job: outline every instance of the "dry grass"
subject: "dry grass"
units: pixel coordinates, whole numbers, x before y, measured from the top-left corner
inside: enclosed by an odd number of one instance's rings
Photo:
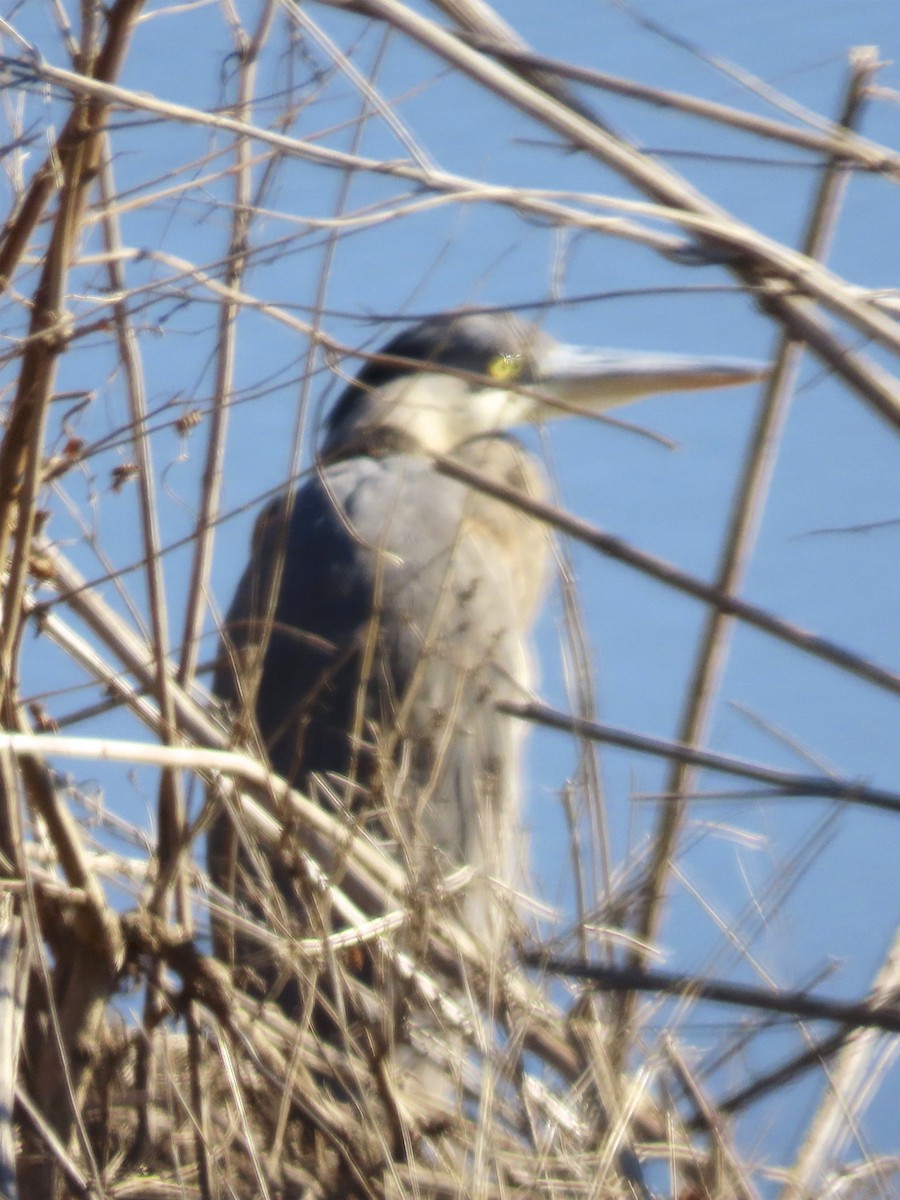
[[[657,970],[652,956],[679,867],[689,809],[702,768],[749,780],[776,797],[813,795],[870,807],[895,822],[900,794],[823,772],[775,770],[705,752],[736,621],[831,665],[857,684],[897,694],[900,678],[877,656],[811,633],[740,595],[803,353],[833,372],[892,436],[900,422],[897,384],[883,364],[900,349],[896,296],[872,293],[824,266],[851,174],[888,189],[900,176],[900,155],[857,134],[865,104],[881,103],[874,50],[853,51],[839,113],[774,119],[545,59],[475,0],[438,3],[440,22],[392,0],[362,0],[331,27],[322,8],[262,3],[251,12],[199,8],[198,74],[221,88],[196,106],[166,102],[167,80],[148,92],[145,31],[178,23],[181,8],[147,10],[140,0],[82,4],[78,18],[48,0],[40,23],[14,5],[2,25],[7,211],[0,248],[4,306],[0,443],[0,877],[0,1195],[130,1197],[650,1197],[710,1198],[887,1196],[896,1162],[845,1147],[889,1070],[900,1019],[897,943],[867,995],[840,1002],[808,990],[694,978]],[[645,247],[672,264],[717,263],[772,321],[776,350],[715,571],[704,580],[547,505],[505,495],[559,532],[702,603],[707,615],[675,738],[668,741],[598,723],[575,585],[562,563],[574,716],[532,704],[518,715],[571,733],[583,750],[567,795],[577,913],[552,943],[536,945],[532,920],[503,955],[489,958],[451,914],[456,876],[423,897],[383,847],[272,776],[262,761],[242,749],[203,685],[215,648],[214,553],[227,538],[223,472],[241,470],[231,425],[247,403],[291,401],[277,436],[291,466],[267,484],[276,494],[309,458],[316,397],[350,348],[330,330],[329,277],[341,240],[417,226],[444,211],[501,211],[512,221]],[[762,235],[594,116],[610,91],[818,156],[817,189],[799,250]],[[643,197],[500,185],[435,165],[379,78],[413,43],[430,51],[411,89],[429,87],[436,62],[516,123],[518,113],[588,166],[607,168]],[[665,758],[669,768],[654,830],[625,860],[611,862],[597,772],[586,745],[606,741]],[[224,804],[255,854],[299,878],[314,916],[302,930],[273,884],[250,916],[214,888],[205,874],[204,830]],[[791,1161],[776,1169],[742,1136],[742,1117],[816,1071],[829,1082]],[[210,919],[255,947],[305,999],[297,1020],[258,999],[251,968],[229,972],[210,955]],[[699,997],[740,1007],[741,1029],[719,1064],[698,1069],[683,1035],[685,1015]],[[829,833],[828,817],[749,916],[713,917],[749,962],[752,922],[769,918]],[[767,1030],[773,1008],[801,1032],[791,1051],[736,1079],[731,1066]],[[417,1096],[394,1050],[409,1043],[458,1083],[462,1106],[440,1091]],[[267,281],[280,260],[305,271],[302,308]],[[366,152],[368,129],[390,130],[391,152]],[[100,781],[56,773],[61,762],[85,762]],[[238,515],[265,497],[239,490]],[[133,39],[145,56],[128,76]]]

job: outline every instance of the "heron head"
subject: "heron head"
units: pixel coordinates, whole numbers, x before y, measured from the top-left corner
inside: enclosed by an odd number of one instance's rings
[[[736,385],[764,377],[768,370],[764,364],[739,360],[589,349],[561,343],[532,323],[506,312],[476,313],[457,312],[430,318],[401,332],[369,360],[338,401],[328,420],[323,450],[328,455],[386,434],[428,453],[445,454],[473,438],[565,414],[599,412],[653,393]]]

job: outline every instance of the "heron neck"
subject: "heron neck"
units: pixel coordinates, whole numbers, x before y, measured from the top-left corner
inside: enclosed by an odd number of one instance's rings
[[[352,431],[339,443],[326,449],[321,456],[320,462],[326,466],[349,459],[365,457],[378,459],[397,454],[426,456],[429,452],[417,439],[402,429],[388,424],[368,427],[360,427]]]

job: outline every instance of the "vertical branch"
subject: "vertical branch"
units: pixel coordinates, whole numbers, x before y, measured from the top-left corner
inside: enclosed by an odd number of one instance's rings
[[[23,990],[28,968],[28,949],[20,901],[4,889],[0,893],[0,1193],[12,1200],[17,1200],[16,1169],[16,1142],[12,1122],[21,1032],[20,1002],[24,1002]],[[4,750],[0,754],[0,795],[4,802],[0,807],[0,886],[14,880],[20,884],[25,878],[24,849],[21,837],[17,773],[13,756]]]
[[[77,821],[62,800],[44,763],[30,757],[21,758],[20,769],[30,808],[42,821],[68,884],[81,892],[86,902],[73,911],[58,910],[38,930],[38,917],[45,914],[35,909],[33,896],[29,894],[25,914],[46,988],[51,1035],[41,1028],[32,1005],[28,1014],[31,1024],[28,1076],[32,1101],[61,1145],[66,1146],[73,1129],[77,1129],[82,1149],[91,1157],[81,1110],[81,1101],[103,1011],[123,962],[124,949],[119,929],[84,849]],[[56,1167],[53,1155],[42,1152],[25,1156],[19,1182],[25,1197],[51,1195]],[[40,940],[43,935],[51,945],[56,959],[52,978]],[[18,714],[20,728],[25,719]]]
[[[16,1173],[16,1140],[12,1122],[19,1054],[22,1032],[24,999],[23,984],[27,977],[27,963],[28,951],[23,938],[23,923],[16,912],[12,896],[8,893],[0,893],[0,1194],[8,1200],[18,1200]]]
[[[8,705],[15,650],[20,631],[20,611],[34,526],[34,509],[40,485],[45,422],[60,354],[66,346],[65,285],[87,190],[92,181],[96,138],[89,135],[93,124],[95,134],[99,121],[91,112],[103,107],[77,99],[74,110],[77,117],[69,144],[61,148],[62,192],[34,302],[16,395],[0,450],[0,564],[6,564],[13,538],[13,554],[0,617],[0,680],[4,687],[4,701]]]
[[[219,506],[231,389],[235,361],[237,300],[224,299],[219,309],[214,399],[202,481],[200,508],[196,523],[196,539],[182,635],[181,654],[177,675],[179,685],[189,687],[196,668],[213,547],[215,521]],[[247,137],[238,137],[235,144],[234,206],[229,250],[223,282],[227,288],[240,288],[246,265],[247,240],[251,215],[251,147]],[[253,37],[248,40],[238,25],[236,30],[237,50],[241,64],[234,113],[242,122],[250,119],[255,86],[258,57],[268,37],[277,8],[275,0],[267,0]]]
[[[46,203],[58,185],[60,196],[34,298],[17,388],[0,450],[0,564],[9,566],[0,619],[0,721],[6,728],[19,729],[21,719],[16,696],[19,647],[24,627],[24,596],[35,528],[37,496],[41,487],[45,426],[60,357],[66,347],[69,334],[65,304],[67,282],[89,190],[93,186],[107,112],[104,100],[77,98],[52,157],[52,174],[39,174],[4,243],[0,284],[5,283],[23,251]],[[50,1012],[57,1036],[45,1039],[37,1060],[29,1062],[36,1097],[55,1133],[65,1142],[77,1117],[76,1090],[89,1055],[95,1026],[111,986],[116,957],[84,949],[76,936],[70,954],[57,963],[51,1007],[58,1001],[60,1013]],[[92,10],[86,4],[82,41],[83,68],[92,78],[113,79],[119,73],[141,0],[120,0],[109,13],[106,42],[95,62],[91,56],[95,37]],[[5,758],[0,785],[2,815],[4,874],[24,878],[18,814],[18,780]],[[36,1155],[28,1162],[19,1181],[25,1196],[51,1196],[54,1189],[55,1167],[52,1158]],[[38,767],[25,761],[23,768],[30,799],[39,803],[45,782]],[[51,789],[43,794],[52,816],[55,800]]]
[[[140,351],[125,302],[117,300],[113,304],[114,325],[120,363],[124,373],[133,433],[132,444],[138,469],[141,524],[152,635],[154,687],[160,718],[160,735],[164,743],[171,746],[177,739],[177,719],[168,667],[169,640],[166,592],[161,560],[153,461],[146,426],[147,413]],[[182,867],[185,821],[184,800],[179,771],[165,767],[160,774],[157,827],[157,855],[158,873],[147,905],[154,916],[166,911],[168,891],[174,879],[176,917],[186,937],[190,936],[193,925],[188,884]],[[121,247],[118,222],[113,210],[115,192],[110,155],[106,156],[101,169],[102,223],[108,258],[107,269],[113,294],[122,295],[127,291],[119,257]],[[162,963],[152,959],[148,970],[144,1010],[144,1027],[151,1030],[159,1020]],[[138,1094],[146,1094],[150,1083],[150,1038],[139,1046],[135,1074]],[[149,1106],[143,1100],[138,1103],[136,1145],[143,1146],[149,1143]]]
[[[166,744],[172,744],[176,734],[176,718],[167,667],[169,640],[166,590],[162,567],[153,461],[146,429],[147,411],[140,348],[124,301],[116,300],[112,306],[119,359],[124,373],[130,418],[133,430],[132,445],[137,466],[143,547],[150,617],[156,693]],[[159,874],[151,904],[157,910],[162,906],[167,889],[179,861],[183,838],[183,798],[177,772],[164,770],[161,777],[158,821],[158,852]],[[125,294],[126,287],[120,261],[121,243],[117,219],[112,209],[115,190],[109,156],[105,156],[100,173],[100,185],[103,210],[102,225],[108,257],[107,270],[113,294]],[[178,918],[189,926],[190,920],[186,887],[182,882],[177,889]]]
[[[67,341],[65,287],[83,210],[96,170],[107,107],[101,99],[77,99],[57,148],[57,166],[61,184],[61,195],[36,293],[16,392],[0,450],[0,564],[6,565],[11,542],[13,550],[0,616],[0,721],[14,728],[15,660],[23,622],[22,602],[34,530],[36,502],[40,486],[45,423],[59,359]],[[94,67],[107,78],[114,77],[122,61],[141,0],[121,0],[110,13],[107,41]]]
[[[740,588],[763,510],[802,350],[787,331],[782,334],[732,512],[731,521],[714,585],[725,595],[736,594]],[[694,786],[696,771],[683,761],[674,763],[664,787],[665,795],[675,797],[663,803],[636,922],[636,935],[641,942],[652,943],[658,932],[671,861],[675,857],[685,815],[686,797]],[[677,736],[679,742],[696,746],[704,741],[717,691],[724,670],[733,619],[719,608],[709,611]],[[803,250],[810,257],[822,257],[827,253],[847,179],[846,165],[837,157],[829,163],[813,206]],[[849,129],[858,118],[868,82],[878,63],[873,50],[854,52],[840,123]],[[643,952],[634,954],[633,966],[643,962]],[[626,1020],[632,1004],[625,998]]]
[[[215,521],[219,507],[230,398],[235,363],[238,304],[234,299],[223,300],[219,310],[214,400],[201,487],[200,509],[196,523],[196,538],[183,627],[180,660],[176,678],[179,686],[189,689],[196,669],[213,548]],[[234,206],[229,250],[223,279],[227,288],[240,288],[245,269],[251,214],[251,147],[248,138],[238,136],[235,145]],[[207,1153],[208,1106],[200,1078],[201,1044],[194,1002],[190,1002],[185,1014],[188,1033],[191,1100],[194,1116],[194,1137],[201,1191],[205,1200],[217,1193],[212,1180],[214,1165]],[[235,114],[242,122],[249,119],[252,108],[258,58],[269,34],[278,6],[271,0],[266,1],[255,32],[248,41],[235,12],[231,14],[240,66]]]

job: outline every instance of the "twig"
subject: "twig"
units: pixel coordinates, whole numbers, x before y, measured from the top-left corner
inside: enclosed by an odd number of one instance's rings
[[[21,602],[34,529],[35,502],[41,482],[44,425],[59,358],[66,344],[65,285],[81,216],[93,178],[107,106],[101,98],[88,99],[77,97],[64,139],[57,148],[61,194],[32,307],[17,388],[0,448],[0,564],[6,564],[15,527],[15,542],[9,577],[2,599],[2,618],[0,622],[0,682],[6,691],[21,627]],[[115,11],[118,36],[126,42],[140,0],[122,0]]]
[[[140,349],[127,310],[119,300],[113,306],[116,341],[124,375],[133,431],[132,449],[138,468],[141,525],[152,636],[155,694],[163,727],[162,739],[171,743],[176,731],[176,716],[166,665],[169,643],[169,629],[167,595],[159,551],[160,539],[155,477],[149,439],[143,434],[147,413]],[[163,772],[160,782],[157,825],[158,839],[159,879],[150,903],[156,907],[163,903],[167,886],[174,880],[179,919],[189,925],[190,919],[184,883],[177,866],[183,844],[184,802],[177,773]],[[117,253],[121,248],[118,223],[114,217],[108,215],[103,222],[106,249],[110,256],[107,265],[113,294],[122,294],[124,282]],[[105,208],[115,193],[108,155],[100,168],[101,201]]]
[[[881,173],[900,180],[900,157],[888,148],[863,138],[851,130],[836,124],[831,133],[803,129],[692,95],[659,88],[591,68],[583,67],[521,49],[511,49],[490,38],[469,34],[465,39],[476,48],[508,64],[537,68],[546,73],[663,108],[668,108],[752,134],[845,160],[859,169]]]
[[[538,704],[500,703],[499,710],[535,724],[569,732],[575,735],[690,765],[758,781],[778,790],[781,796],[816,796],[855,803],[889,812],[900,813],[900,794],[870,787],[866,784],[824,776],[812,776],[783,771],[713,752],[698,749],[689,744],[652,737],[600,724]],[[677,802],[679,796],[671,796],[671,803]]]
[[[57,1135],[54,1129],[55,1119],[47,1118],[22,1088],[17,1088],[16,1100],[39,1139],[43,1142],[52,1157],[53,1162],[59,1167],[77,1196],[86,1198],[90,1195],[89,1181],[69,1154],[64,1143]]]
[[[782,1013],[806,1020],[830,1020],[853,1025],[859,1028],[900,1032],[900,1008],[862,1002],[852,1003],[832,1000],[803,991],[770,992],[754,987],[707,979],[701,976],[625,967],[611,967],[547,955],[541,949],[523,954],[525,964],[545,972],[587,981],[600,989],[619,992],[639,991],[654,992],[770,1012]]]
[[[236,348],[236,320],[239,308],[232,300],[224,300],[220,306],[214,401],[201,486],[200,507],[195,525],[196,538],[184,618],[177,683],[189,689],[195,672],[211,565],[215,524],[220,495],[230,394],[232,389]],[[237,138],[235,148],[234,203],[229,251],[224,279],[226,287],[240,286],[246,264],[251,215],[251,150],[246,138]],[[242,121],[251,110],[259,56],[268,38],[278,8],[273,0],[266,0],[252,37],[248,39],[235,18],[236,53],[241,57],[235,113]],[[208,1118],[207,1105],[199,1074],[199,1036],[192,1004],[186,1013],[189,1031],[192,1099],[198,1122],[195,1140],[204,1200],[212,1196],[211,1169],[204,1133]]]
[[[189,687],[195,672],[212,558],[215,522],[219,504],[230,398],[234,374],[237,302],[224,296],[220,305],[214,399],[201,486],[200,505],[195,524],[196,537],[186,604],[177,679],[180,685]],[[246,265],[251,213],[251,154],[248,140],[241,136],[235,142],[234,193],[232,223],[223,284],[228,290],[240,287]],[[268,37],[276,11],[275,0],[267,0],[252,38],[239,50],[241,61],[235,110],[241,121],[251,112],[259,55]]]
[[[808,1048],[724,1097],[717,1103],[717,1111],[723,1115],[735,1113],[795,1080],[800,1074],[815,1067],[820,1067],[837,1053],[854,1031],[853,1027],[843,1026],[838,1031],[814,1043]],[[688,1129],[699,1129],[704,1127],[705,1119],[702,1113],[697,1113],[687,1121]]]
[[[880,666],[828,640],[807,632],[759,607],[703,582],[665,561],[635,548],[589,523],[514,489],[497,483],[478,472],[452,459],[440,457],[434,461],[437,470],[514,506],[607,556],[635,568],[675,589],[707,603],[805,652],[829,662],[894,694],[900,694],[900,677]]]
[[[556,63],[533,53],[518,31],[504,21],[490,5],[481,0],[434,0],[435,5],[457,23],[466,41],[495,55],[521,74],[523,78],[549,95],[558,99],[573,111],[584,116],[602,128],[609,128],[564,82],[565,76]]]
[[[17,660],[24,619],[25,582],[33,544],[46,419],[59,360],[67,341],[65,304],[67,279],[81,220],[98,161],[108,105],[100,98],[76,98],[53,162],[54,180],[39,179],[6,239],[2,285],[22,251],[58,176],[60,197],[30,315],[28,343],[22,354],[18,385],[0,451],[0,563],[5,565],[11,539],[14,553],[4,594],[0,656],[0,718],[7,728],[21,727],[22,717],[14,695]],[[22,775],[31,805],[45,818],[66,870],[83,878],[91,893],[92,906],[85,929],[57,959],[55,986],[49,986],[49,970],[40,959],[50,1001],[52,1030],[29,1063],[35,1100],[52,1123],[54,1132],[64,1146],[74,1126],[84,1133],[78,1099],[88,1061],[80,1048],[91,1043],[118,966],[114,923],[107,920],[105,898],[81,860],[79,841],[41,766],[28,757],[22,761]],[[82,48],[85,71],[113,77],[122,61],[141,0],[122,0],[111,9],[106,44],[95,58],[93,39],[93,10],[85,9]],[[26,1196],[53,1193],[56,1163],[52,1157],[28,1159],[19,1182]],[[4,804],[18,804],[15,794],[5,794]]]

